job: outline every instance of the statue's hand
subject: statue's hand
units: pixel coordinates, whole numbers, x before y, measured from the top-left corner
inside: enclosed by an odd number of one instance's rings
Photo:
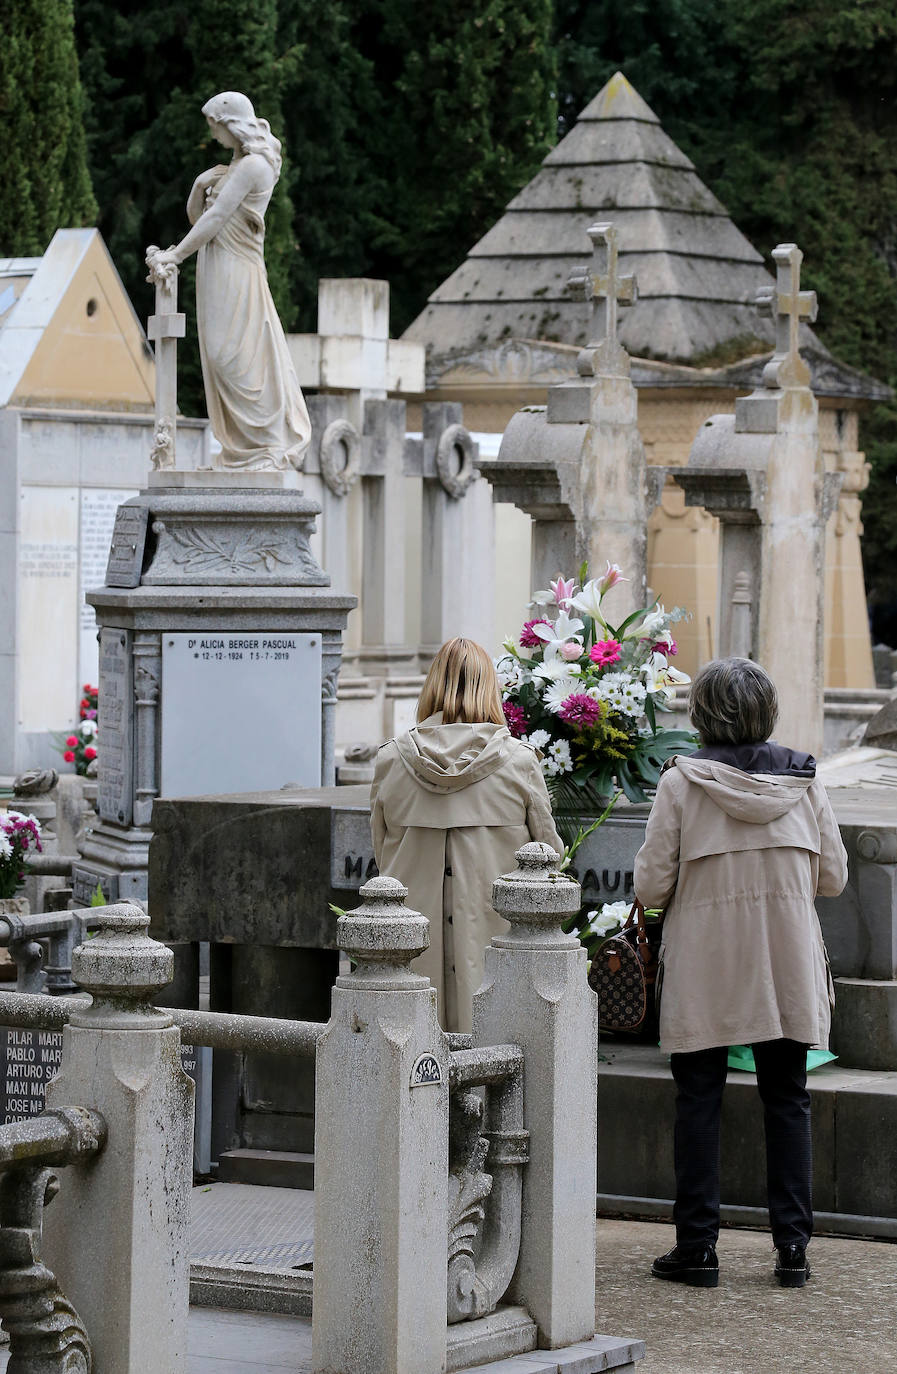
[[[167,250],[163,250],[154,245],[150,245],[147,250],[145,262],[149,270],[148,282],[157,285],[171,285],[176,278],[179,262],[173,246]]]

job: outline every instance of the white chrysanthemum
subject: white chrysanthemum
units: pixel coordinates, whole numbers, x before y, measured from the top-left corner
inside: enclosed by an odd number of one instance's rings
[[[537,729],[530,733],[527,738],[527,742],[533,747],[539,750],[544,750],[544,747],[551,742],[551,736],[548,731],[541,729]]]
[[[11,843],[6,833],[0,830],[0,859],[5,859],[11,857],[13,852]]]
[[[79,727],[79,732],[84,739],[91,739],[95,737],[97,733],[97,723],[93,720],[83,720]]]
[[[546,777],[555,777],[561,771],[555,761],[551,757],[547,756],[542,759],[541,764],[543,772]]]
[[[570,746],[566,740],[557,740],[550,745],[547,752],[549,757],[553,760],[559,773],[571,772],[573,767]]]
[[[557,715],[566,698],[578,690],[580,685],[574,677],[565,677],[548,685],[543,694],[543,701],[546,709]]]
[[[580,675],[582,666],[576,662],[568,662],[558,656],[544,661],[536,666],[533,670],[533,677],[546,682],[556,682],[562,679]]]
[[[647,692],[644,684],[631,678],[627,673],[611,673],[603,676],[594,688],[589,690],[589,694],[597,700],[606,702],[612,711],[638,718],[643,713]]]

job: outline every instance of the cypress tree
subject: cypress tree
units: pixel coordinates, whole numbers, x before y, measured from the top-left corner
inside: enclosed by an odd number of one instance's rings
[[[96,211],[87,165],[82,110],[82,96],[73,31],[72,0],[6,0],[3,41],[0,45],[0,112],[5,134],[5,166],[3,194],[0,198],[0,253],[7,255],[41,255],[57,229],[92,224]]]

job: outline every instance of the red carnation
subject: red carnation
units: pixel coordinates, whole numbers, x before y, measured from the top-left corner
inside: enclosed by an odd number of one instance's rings
[[[66,763],[73,763],[75,760],[75,754],[70,750],[68,750],[63,753],[63,758]]]
[[[78,745],[79,741],[77,737],[73,735],[67,737],[65,742],[67,747],[70,749],[74,748]]]
[[[87,746],[84,751],[84,756],[87,761],[89,761],[97,757],[97,750],[92,746]]]

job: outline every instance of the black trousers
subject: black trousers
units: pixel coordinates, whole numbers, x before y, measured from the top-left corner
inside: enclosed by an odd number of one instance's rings
[[[806,1244],[812,1232],[810,1098],[806,1086],[806,1046],[788,1039],[753,1044],[759,1094],[764,1104],[768,1203],[774,1245]],[[674,1146],[676,1193],[674,1215],[678,1245],[716,1244],[719,1230],[720,1181],[720,1122],[723,1090],[727,1071],[727,1047],[671,1055],[672,1072],[677,1088]]]

